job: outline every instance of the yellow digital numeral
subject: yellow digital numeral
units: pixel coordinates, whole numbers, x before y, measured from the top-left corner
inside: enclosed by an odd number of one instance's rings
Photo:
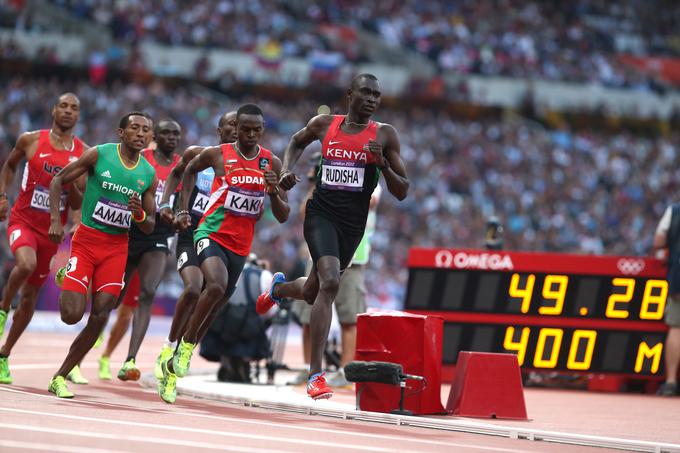
[[[625,319],[629,317],[629,313],[627,309],[616,309],[616,303],[629,303],[633,296],[635,285],[635,280],[630,278],[614,278],[613,281],[614,286],[625,288],[625,293],[621,294],[611,294],[608,299],[606,311],[606,317],[609,318]]]
[[[588,370],[591,365],[594,348],[596,343],[597,333],[596,331],[588,330],[575,330],[572,339],[567,364],[567,369],[578,370]],[[577,356],[580,344],[582,339],[586,341],[586,348],[585,355],[582,361],[577,361]]]
[[[663,343],[657,343],[654,347],[650,348],[648,344],[644,341],[639,344],[634,370],[637,374],[641,372],[645,359],[652,359],[652,363],[649,371],[654,375],[658,371],[662,355],[663,347]]]
[[[648,280],[646,283],[640,311],[640,319],[651,320],[657,320],[662,319],[664,312],[668,291],[668,284],[666,280]],[[654,310],[650,312],[650,305],[653,305]],[[654,289],[658,290],[658,294],[653,294]]]
[[[516,342],[513,340],[515,332],[515,327],[509,326],[506,330],[503,346],[506,351],[516,351],[519,365],[522,366],[524,362],[529,337],[530,329],[527,327],[522,328],[519,342]]]
[[[553,368],[557,365],[563,334],[563,330],[554,328],[544,328],[539,331],[539,337],[537,341],[535,354],[533,364],[535,368]],[[553,337],[554,340],[550,356],[547,360],[543,359],[543,355],[548,337]]]
[[[562,313],[566,292],[568,285],[568,276],[564,275],[547,275],[544,281],[542,293],[544,299],[549,300],[554,299],[556,303],[552,306],[543,306],[538,309],[539,314],[548,315],[559,315]],[[556,283],[558,289],[554,290],[553,287]]]
[[[521,307],[520,309],[522,313],[526,313],[529,311],[535,280],[535,275],[531,274],[527,275],[526,284],[524,288],[519,288],[520,274],[514,273],[511,278],[509,293],[511,297],[522,299]]]

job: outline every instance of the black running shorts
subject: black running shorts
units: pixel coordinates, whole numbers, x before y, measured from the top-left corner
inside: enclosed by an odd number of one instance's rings
[[[228,299],[235,291],[237,282],[245,264],[246,257],[238,255],[210,238],[204,238],[197,241],[195,245],[198,259],[201,264],[207,259],[211,257],[216,257],[220,258],[227,268],[228,276],[227,286],[225,295]]]
[[[306,211],[304,223],[304,236],[308,246],[313,262],[316,264],[319,258],[326,256],[336,256],[340,261],[340,267],[341,271],[348,267],[359,244],[363,236],[363,233],[359,235],[346,232],[338,225],[319,212],[308,207]]]
[[[190,231],[182,231],[178,233],[178,240],[176,252],[177,262],[177,270],[181,273],[186,267],[193,266],[199,267],[199,261],[195,249],[193,241],[193,233]]]
[[[130,238],[128,244],[128,251],[127,266],[137,266],[141,260],[142,256],[147,253],[157,251],[161,251],[166,254],[170,254],[170,237],[156,236],[149,236],[148,238],[142,239],[134,239]]]

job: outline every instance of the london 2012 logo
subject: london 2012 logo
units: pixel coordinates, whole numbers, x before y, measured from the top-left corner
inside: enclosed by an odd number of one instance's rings
[[[488,253],[475,253],[457,252],[455,254],[448,250],[439,250],[435,256],[435,263],[436,267],[443,268],[503,270],[512,270],[514,265],[510,256],[506,254]]]
[[[622,258],[617,261],[617,267],[620,272],[625,275],[636,275],[643,271],[645,267],[645,262],[643,259],[629,258]]]

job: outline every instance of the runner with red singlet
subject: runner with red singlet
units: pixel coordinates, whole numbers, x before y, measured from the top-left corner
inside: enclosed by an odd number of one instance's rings
[[[7,189],[11,186],[20,162],[26,159],[20,191],[9,216],[7,234],[11,251],[15,258],[15,265],[4,288],[0,305],[0,338],[2,336],[12,301],[19,290],[21,290],[20,302],[13,316],[13,322],[4,344],[0,350],[0,384],[12,384],[8,360],[12,349],[29,323],[33,315],[38,294],[50,271],[50,265],[59,245],[48,238],[50,222],[48,189],[54,175],[71,162],[77,160],[87,146],[73,134],[73,130],[79,118],[80,102],[74,93],[63,93],[51,110],[53,121],[50,129],[23,133],[19,138],[0,171],[0,221],[7,219],[8,202]],[[68,209],[79,210],[83,191],[66,184],[60,198],[60,218],[63,225],[67,222]],[[79,368],[72,371],[79,375]]]
[[[180,209],[176,215],[180,229],[185,230],[191,227],[191,216],[188,210],[188,202],[195,183],[196,174],[211,166],[215,173],[209,204],[199,226],[194,234],[196,250],[205,281],[205,285],[172,358],[162,364],[163,377],[159,383],[159,394],[165,402],[174,403],[176,396],[176,378],[185,376],[188,371],[192,354],[201,333],[201,328],[226,303],[233,292],[252,244],[255,224],[260,217],[264,208],[265,192],[269,195],[273,214],[279,222],[286,222],[290,210],[285,193],[277,188],[281,161],[268,150],[258,144],[264,132],[264,118],[262,110],[254,104],[246,104],[237,109],[237,139],[236,143],[206,148],[188,164],[183,176],[179,203]]]
[[[404,164],[400,156],[400,142],[395,128],[388,124],[375,122],[370,118],[380,103],[381,93],[377,78],[371,74],[360,74],[353,79],[347,93],[349,111],[347,115],[319,115],[311,119],[307,125],[293,136],[285,152],[280,187],[288,191],[300,180],[291,170],[309,144],[318,140],[322,142],[322,153],[316,186],[312,196],[307,202],[304,224],[304,237],[313,260],[313,266],[309,276],[287,283],[282,273],[275,273],[270,290],[259,296],[256,309],[260,313],[264,313],[283,297],[303,300],[313,305],[310,322],[311,350],[310,373],[307,385],[307,394],[314,399],[330,398],[334,392],[327,385],[322,368],[323,355],[332,319],[332,305],[337,295],[342,272],[348,267],[364,233],[372,194],[382,173],[388,189],[397,199],[402,200],[407,196],[409,185]]]

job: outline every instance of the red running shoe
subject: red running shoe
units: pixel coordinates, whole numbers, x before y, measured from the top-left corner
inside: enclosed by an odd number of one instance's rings
[[[284,274],[280,272],[278,272],[273,275],[272,283],[269,291],[266,291],[259,296],[256,303],[256,311],[260,316],[266,313],[276,304],[277,306],[280,302],[280,298],[274,298],[272,294],[276,285],[287,282],[286,281]]]
[[[333,391],[327,384],[325,378],[325,373],[321,373],[310,379],[307,384],[307,393],[311,398],[315,400],[324,399],[330,399],[333,395]]]

